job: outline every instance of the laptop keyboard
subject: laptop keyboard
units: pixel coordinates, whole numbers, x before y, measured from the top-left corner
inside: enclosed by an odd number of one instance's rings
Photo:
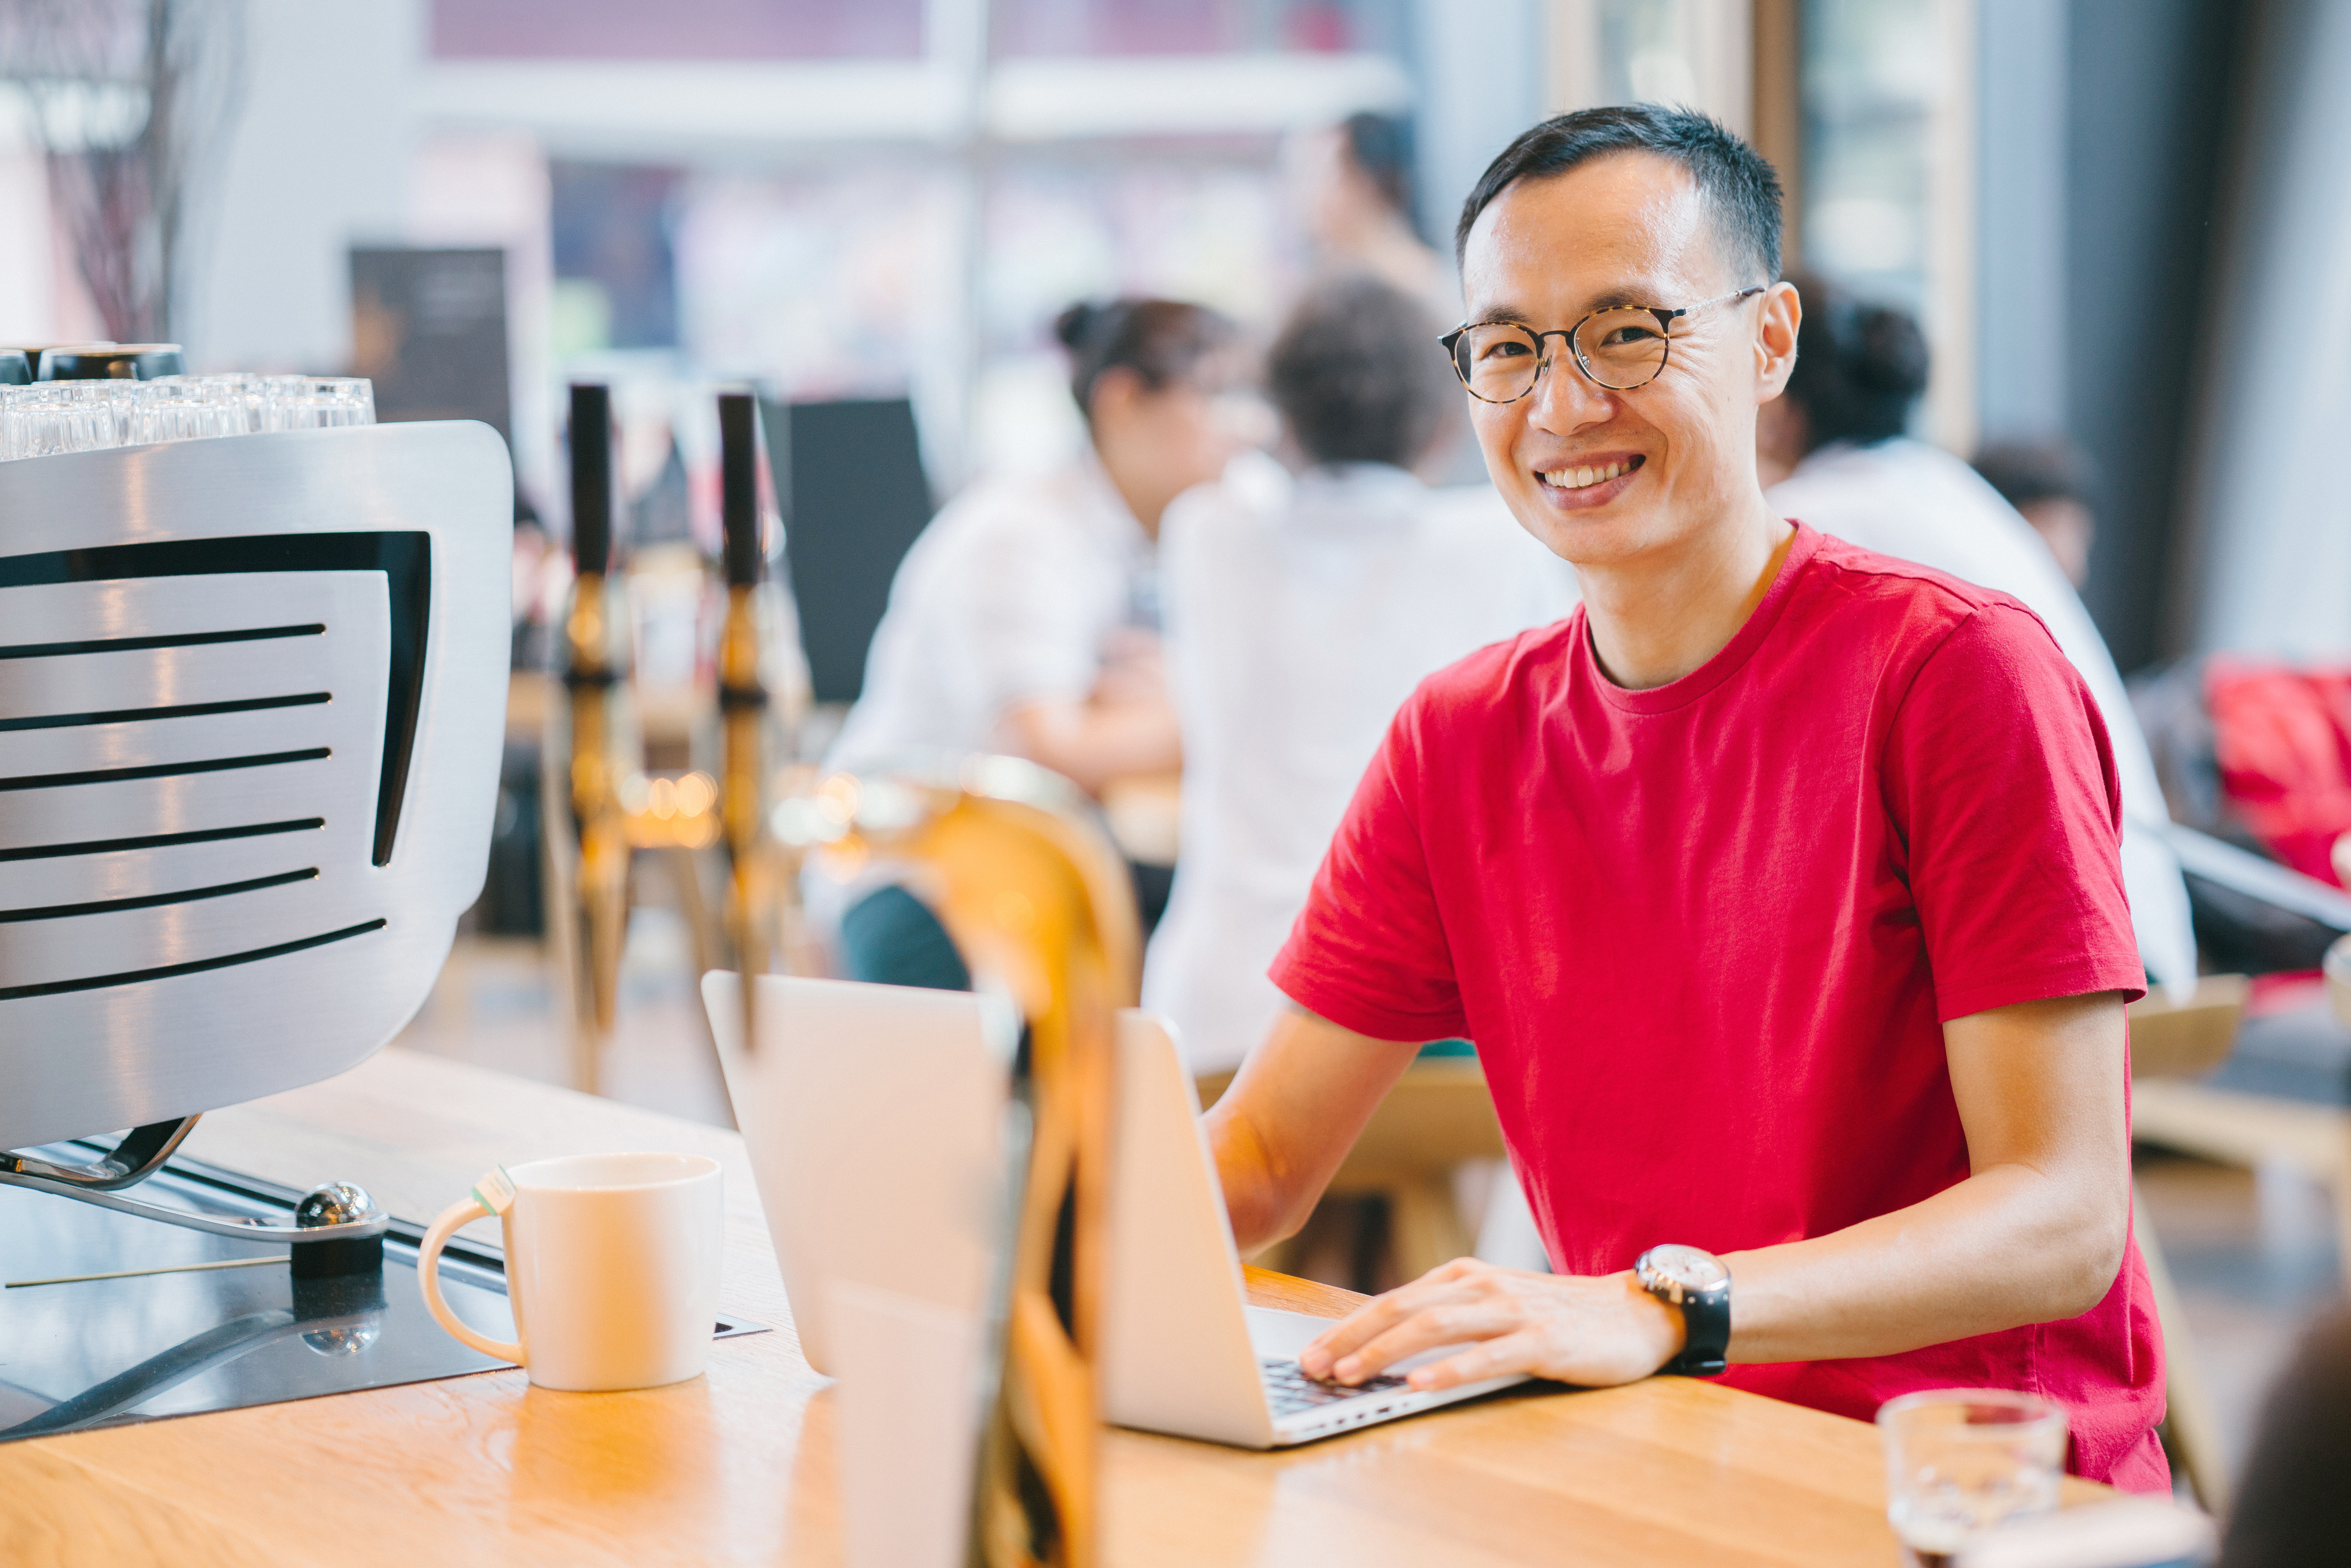
[[[1278,1418],[1354,1397],[1407,1386],[1405,1377],[1383,1375],[1353,1385],[1317,1380],[1305,1375],[1294,1360],[1260,1359],[1261,1376],[1272,1415]]]

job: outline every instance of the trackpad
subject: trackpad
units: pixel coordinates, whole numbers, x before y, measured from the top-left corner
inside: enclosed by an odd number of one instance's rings
[[[1251,1306],[1245,1308],[1251,1346],[1260,1359],[1294,1361],[1300,1352],[1338,1321],[1276,1309]],[[1389,1375],[1400,1375],[1443,1358],[1465,1347],[1458,1344],[1434,1348],[1406,1358],[1385,1370]]]

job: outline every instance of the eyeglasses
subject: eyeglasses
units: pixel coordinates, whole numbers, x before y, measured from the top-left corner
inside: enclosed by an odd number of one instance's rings
[[[1633,391],[1657,378],[1668,360],[1671,322],[1718,303],[1745,299],[1766,291],[1767,286],[1756,286],[1685,308],[1621,307],[1594,311],[1569,329],[1540,332],[1514,323],[1492,322],[1466,324],[1439,339],[1450,353],[1459,380],[1473,397],[1497,405],[1515,402],[1531,393],[1548,362],[1547,340],[1565,338],[1579,369],[1596,385],[1610,390]]]

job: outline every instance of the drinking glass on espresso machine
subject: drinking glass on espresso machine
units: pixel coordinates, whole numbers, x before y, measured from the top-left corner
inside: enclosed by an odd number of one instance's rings
[[[263,378],[262,429],[274,431],[342,427],[375,423],[371,382],[364,378],[337,377],[275,376]]]
[[[113,396],[88,396],[80,384],[35,383],[0,387],[0,457],[10,459],[47,456],[123,445],[127,423]]]

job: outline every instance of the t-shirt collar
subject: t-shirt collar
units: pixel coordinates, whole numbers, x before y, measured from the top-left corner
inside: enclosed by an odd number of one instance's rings
[[[1603,672],[1593,648],[1586,607],[1579,605],[1577,646],[1583,671],[1604,700],[1624,712],[1648,715],[1668,713],[1703,697],[1739,672],[1761,644],[1786,607],[1797,581],[1822,537],[1801,522],[1793,522],[1794,535],[1782,566],[1760,603],[1723,648],[1692,673],[1661,686],[1637,691],[1618,686]]]

